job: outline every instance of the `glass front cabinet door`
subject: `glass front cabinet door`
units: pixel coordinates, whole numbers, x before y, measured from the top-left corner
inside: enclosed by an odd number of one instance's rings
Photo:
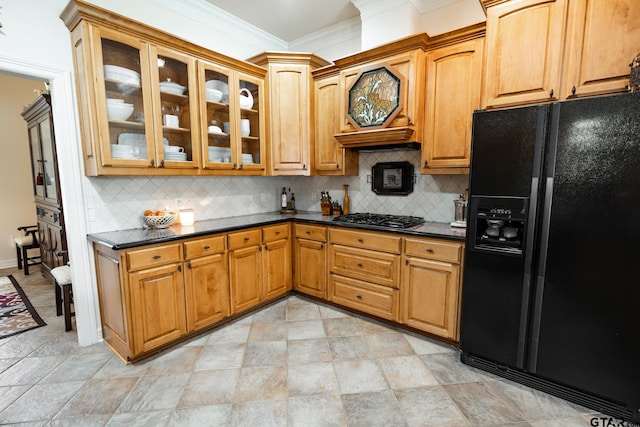
[[[199,72],[201,108],[201,131],[204,141],[202,153],[204,173],[219,175],[263,175],[266,169],[264,160],[265,140],[265,132],[263,120],[261,116],[264,107],[263,92],[264,80],[250,76],[204,61],[199,61]]]

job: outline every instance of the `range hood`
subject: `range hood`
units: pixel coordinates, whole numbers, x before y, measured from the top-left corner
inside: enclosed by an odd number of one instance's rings
[[[353,132],[341,133],[333,135],[344,148],[357,149],[378,149],[401,148],[420,149],[420,142],[416,141],[413,127],[404,126],[398,127],[390,127],[381,129],[361,130]]]

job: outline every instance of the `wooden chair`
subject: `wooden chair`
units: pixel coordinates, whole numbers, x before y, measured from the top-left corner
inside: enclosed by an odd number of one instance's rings
[[[69,331],[72,330],[72,324],[71,317],[75,316],[75,312],[71,311],[71,305],[73,302],[72,281],[70,265],[67,264],[54,268],[50,271],[55,281],[56,313],[58,317],[64,313],[65,323],[65,331]],[[62,256],[62,252],[58,254]]]
[[[36,256],[28,256],[28,250],[39,248],[39,244],[37,234],[38,228],[36,224],[32,226],[23,226],[16,228],[19,230],[25,232],[23,236],[14,237],[14,242],[16,246],[16,250],[18,266],[18,269],[22,269],[24,265],[24,274],[29,276],[29,267],[37,265],[41,263],[41,258],[39,254]]]

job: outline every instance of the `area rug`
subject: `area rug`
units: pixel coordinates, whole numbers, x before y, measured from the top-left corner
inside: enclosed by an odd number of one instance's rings
[[[0,276],[0,339],[5,338],[42,326],[46,325],[34,308],[30,302],[22,289],[13,277],[13,276]]]

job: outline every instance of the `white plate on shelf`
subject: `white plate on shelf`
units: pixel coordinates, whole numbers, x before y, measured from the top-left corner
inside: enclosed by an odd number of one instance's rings
[[[213,132],[209,131],[208,134],[210,135],[223,136],[227,136],[229,135],[223,132]]]

